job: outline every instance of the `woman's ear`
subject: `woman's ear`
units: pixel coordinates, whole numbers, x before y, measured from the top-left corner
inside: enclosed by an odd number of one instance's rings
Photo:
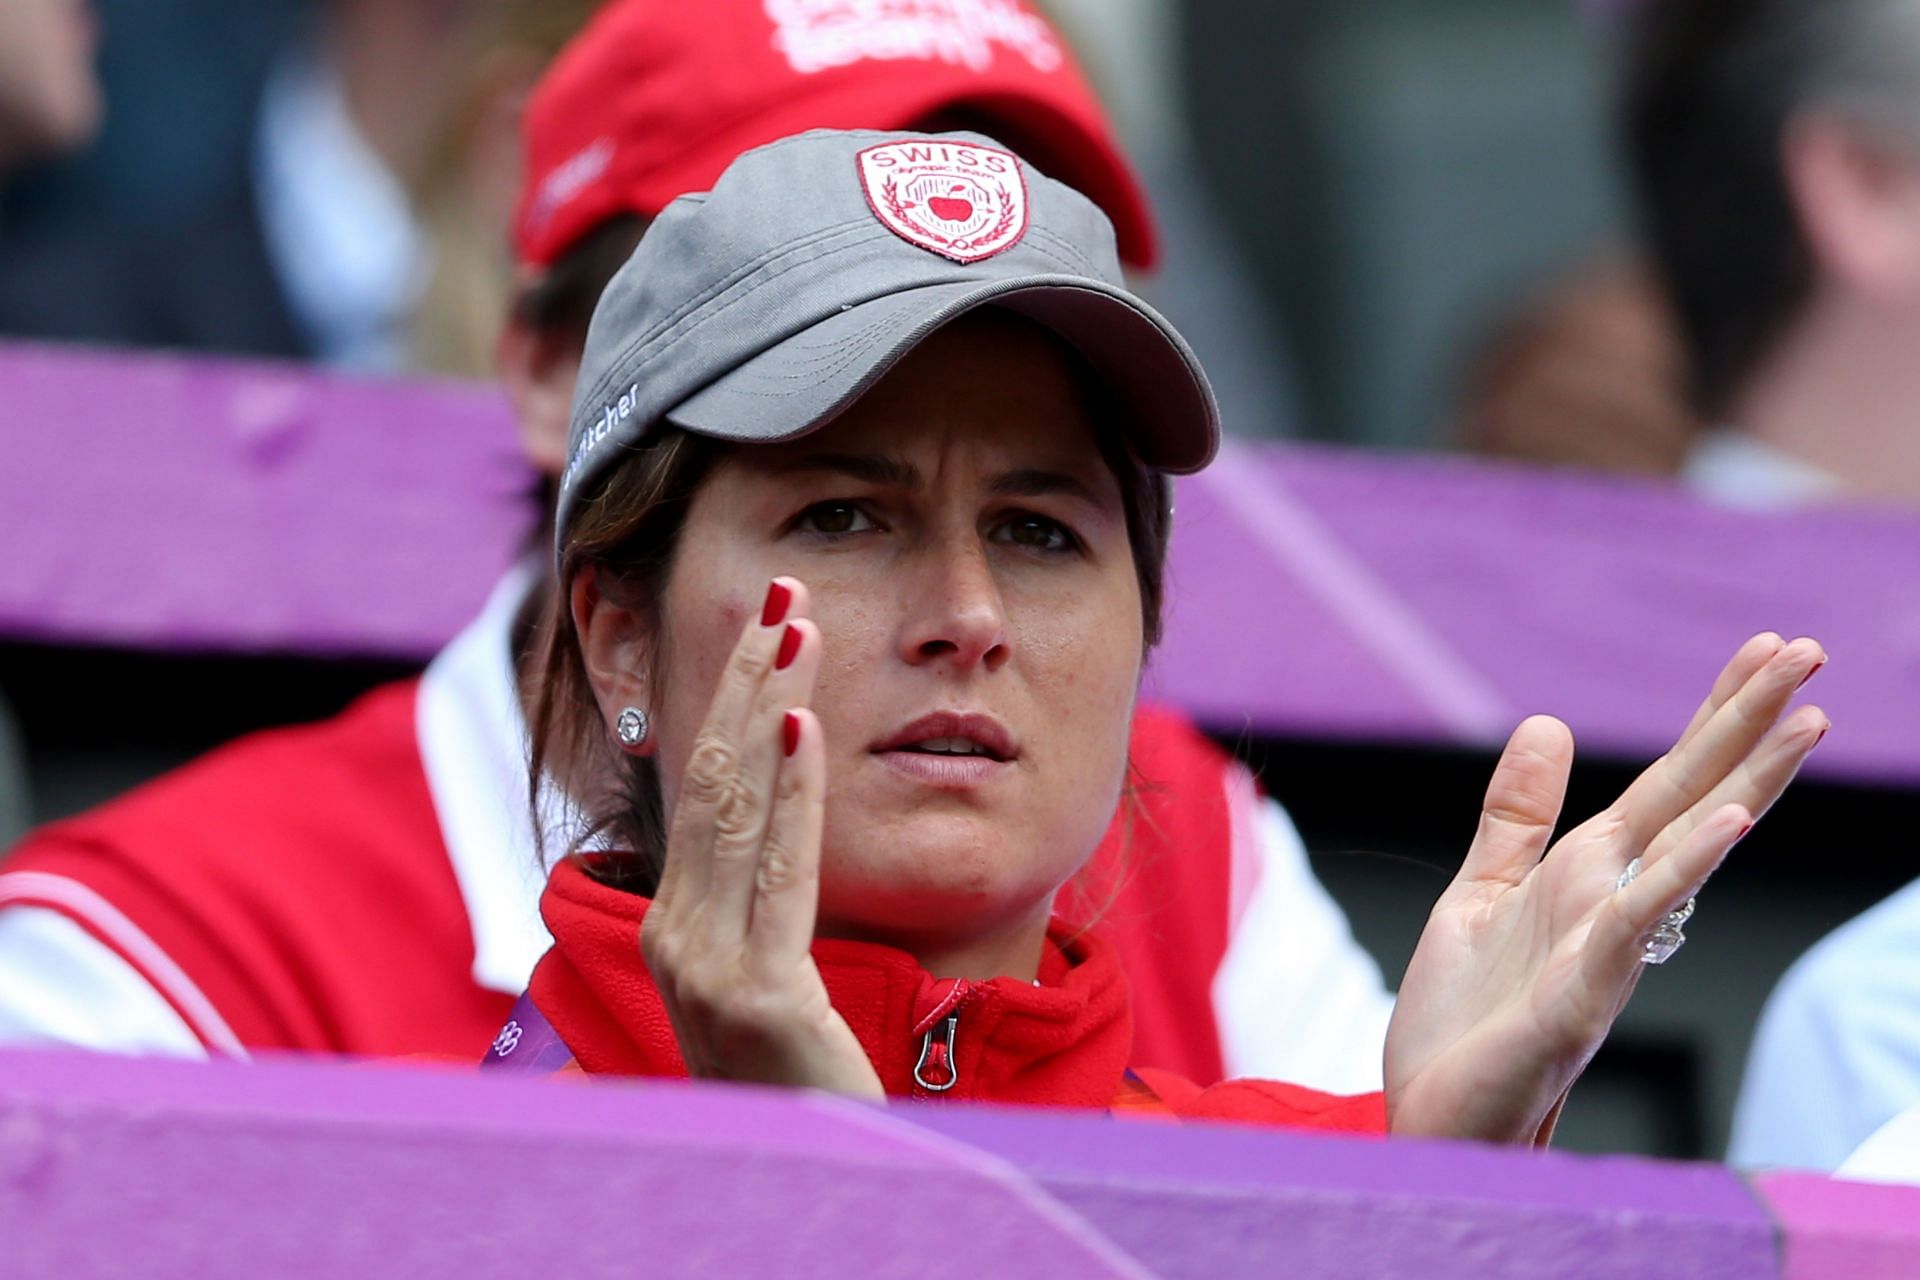
[[[1844,120],[1813,116],[1791,124],[1782,142],[1782,167],[1798,220],[1822,276],[1861,297],[1884,302],[1907,302],[1920,296],[1920,166],[1909,151]]]
[[[651,633],[649,620],[642,611],[620,604],[602,591],[594,566],[587,566],[574,577],[570,590],[570,606],[586,673],[608,734],[625,749],[643,754],[649,749],[642,729],[641,742],[626,742],[618,734],[622,713],[635,709],[644,717],[650,714],[651,688],[648,673]]]

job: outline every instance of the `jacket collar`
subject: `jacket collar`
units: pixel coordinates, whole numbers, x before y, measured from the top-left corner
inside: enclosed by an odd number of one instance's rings
[[[1131,1050],[1132,1031],[1125,980],[1115,954],[1095,937],[1070,933],[1057,920],[1049,933],[1039,985],[1001,978],[979,983],[933,979],[905,952],[873,944],[828,940],[816,941],[812,953],[834,1004],[863,1044],[889,1095],[1106,1108],[1119,1091]],[[639,956],[637,933],[649,901],[598,883],[571,861],[556,867],[540,905],[556,944],[535,970],[530,994],[586,1071],[649,1076],[686,1075],[662,1000]]]
[[[514,618],[539,580],[540,568],[531,557],[517,565],[494,588],[480,614],[431,662],[421,680],[416,705],[416,738],[441,833],[467,912],[474,948],[473,978],[479,986],[511,995],[525,990],[533,965],[552,943],[536,909],[546,879],[525,794],[530,745],[515,681],[512,638]],[[564,848],[570,815],[558,788],[543,782],[541,808],[548,834],[546,848]]]

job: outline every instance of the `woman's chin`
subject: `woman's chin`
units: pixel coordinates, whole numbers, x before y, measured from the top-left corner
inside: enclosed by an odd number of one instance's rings
[[[856,845],[841,844],[830,830],[822,866],[821,906],[822,920],[863,921],[885,933],[964,930],[1027,917],[1049,905],[1059,885],[1072,875],[1082,858],[1062,858],[1058,848],[1036,848],[1027,840],[1012,843],[999,823],[968,814],[922,814],[912,820],[870,830]]]

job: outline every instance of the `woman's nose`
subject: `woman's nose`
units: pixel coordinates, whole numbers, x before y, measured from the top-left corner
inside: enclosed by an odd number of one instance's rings
[[[1005,613],[999,587],[983,548],[974,543],[961,547],[949,546],[933,552],[919,583],[913,585],[902,640],[903,658],[913,665],[944,662],[963,670],[979,667],[996,671],[1010,656]]]

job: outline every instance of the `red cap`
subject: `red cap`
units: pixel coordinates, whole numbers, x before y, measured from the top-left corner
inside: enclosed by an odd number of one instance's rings
[[[1133,266],[1152,265],[1155,235],[1141,186],[1114,142],[1104,114],[1058,33],[1021,0],[899,0],[881,7],[856,0],[610,0],[560,55],[532,94],[525,116],[526,175],[515,219],[516,246],[522,263],[545,266],[605,219],[624,213],[653,217],[678,195],[708,189],[741,152],[813,128],[911,129],[947,112],[965,111],[967,123],[1010,143],[1043,172],[1077,188],[1101,206],[1115,226],[1121,257]]]

